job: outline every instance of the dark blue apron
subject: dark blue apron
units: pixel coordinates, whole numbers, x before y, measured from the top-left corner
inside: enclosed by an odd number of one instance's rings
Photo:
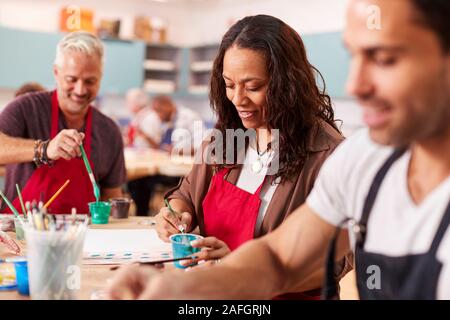
[[[442,263],[436,259],[436,254],[450,224],[450,201],[427,253],[394,257],[365,251],[364,246],[367,233],[367,227],[371,211],[382,182],[393,163],[402,156],[406,149],[398,149],[390,156],[377,173],[367,195],[364,205],[361,220],[352,226],[356,236],[355,253],[356,275],[359,295],[361,299],[386,299],[407,300],[412,299],[433,300],[437,298],[437,288],[442,267]],[[326,282],[323,293],[323,299],[334,299],[337,295],[337,289],[333,274],[333,270],[338,231],[331,243],[328,254]],[[371,266],[375,266],[380,272],[380,288],[370,288],[367,284],[368,279],[371,275],[367,273]]]

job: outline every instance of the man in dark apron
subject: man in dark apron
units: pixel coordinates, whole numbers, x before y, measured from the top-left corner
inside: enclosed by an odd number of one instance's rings
[[[245,244],[213,266],[185,273],[160,272],[134,266],[122,271],[111,284],[109,292],[112,298],[163,298],[180,299],[267,298],[284,292],[305,290],[306,283],[326,261],[328,247],[328,267],[331,272],[335,260],[340,259],[351,247],[355,252],[355,265],[359,295],[363,299],[450,299],[450,32],[450,0],[352,0],[349,5],[344,40],[352,56],[347,89],[362,106],[364,121],[368,128],[355,133],[340,145],[323,166],[307,202],[278,228],[266,236]],[[324,286],[326,298],[333,298],[335,285],[329,271],[331,281]]]

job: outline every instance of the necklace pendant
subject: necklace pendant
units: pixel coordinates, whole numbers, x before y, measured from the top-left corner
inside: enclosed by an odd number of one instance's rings
[[[261,171],[263,168],[263,164],[260,159],[259,159],[254,162],[253,163],[251,167],[252,172],[256,174],[261,172]]]

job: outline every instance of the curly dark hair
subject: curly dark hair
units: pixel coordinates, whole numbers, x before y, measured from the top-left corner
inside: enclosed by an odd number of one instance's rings
[[[236,109],[231,101],[227,98],[225,82],[222,75],[225,52],[233,46],[257,51],[263,54],[267,61],[268,67],[269,81],[264,112],[269,129],[279,129],[279,169],[273,178],[290,179],[296,176],[300,172],[309,153],[308,146],[308,140],[316,131],[321,121],[327,122],[339,132],[334,120],[334,114],[331,104],[331,99],[325,92],[325,84],[319,71],[309,63],[303,42],[299,34],[284,22],[274,17],[267,15],[257,15],[243,18],[232,26],[223,37],[218,54],[215,59],[212,71],[209,96],[210,104],[218,119],[215,128],[221,131],[223,137],[226,137],[226,129],[245,129]],[[324,89],[320,90],[316,83],[316,74],[322,79]],[[223,140],[223,155],[225,164],[226,151],[226,144],[236,142]],[[216,165],[219,170],[225,165]]]

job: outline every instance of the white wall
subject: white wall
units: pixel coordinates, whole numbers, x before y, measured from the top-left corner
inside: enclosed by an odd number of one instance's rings
[[[233,23],[247,15],[266,14],[276,16],[288,24],[300,33],[311,33],[342,30],[344,26],[345,18],[345,10],[348,0],[248,0],[244,1],[230,0],[217,1],[194,3],[191,7],[192,22],[191,25],[186,27],[190,34],[185,34],[186,42],[194,44],[209,43],[218,42],[229,27]]]
[[[8,89],[0,88],[0,113],[6,105],[14,98],[14,90],[10,89]]]
[[[161,3],[145,0],[131,0],[125,1],[113,0],[0,0],[0,24],[8,27],[47,32],[56,32],[59,28],[59,11],[64,6],[73,4],[83,7],[92,9],[96,12],[94,18],[97,22],[100,18],[121,18],[121,36],[128,38],[132,37],[133,20],[136,15],[144,15],[163,18],[168,24],[168,41],[174,44],[186,46],[218,42],[224,33],[232,23],[247,15],[266,14],[274,15],[289,24],[300,33],[309,33],[340,30],[344,27],[345,7],[348,0],[213,0],[197,1],[189,0]]]
[[[144,0],[37,0],[0,0],[0,25],[16,28],[48,32],[56,32],[59,28],[59,10],[66,5],[74,4],[95,10],[95,20],[102,18],[121,18],[121,36],[127,38],[131,37],[134,16],[139,15],[155,16],[165,19],[168,24],[168,42],[183,46],[190,46],[208,43],[217,43],[231,24],[246,15],[265,14],[274,15],[289,24],[301,34],[342,30],[345,22],[345,8],[348,0],[206,0],[202,1],[186,0],[170,0],[176,2],[161,3]],[[361,125],[360,111],[355,102],[351,100],[334,100],[337,118],[344,119],[344,133],[348,134]],[[102,103],[106,106],[104,111],[114,117],[122,117],[125,112],[123,96],[105,96]],[[179,102],[202,113],[204,119],[210,120],[212,116],[207,99],[180,100]],[[13,98],[13,90],[0,90],[0,110]]]

